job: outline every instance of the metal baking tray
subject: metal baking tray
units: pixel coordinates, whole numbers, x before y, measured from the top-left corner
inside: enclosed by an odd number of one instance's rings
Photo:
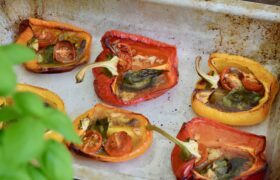
[[[100,37],[108,30],[114,29],[146,36],[165,42],[176,45],[178,50],[180,79],[177,86],[162,96],[156,99],[125,108],[143,114],[149,118],[151,122],[163,128],[170,133],[175,136],[183,123],[196,116],[193,112],[190,103],[190,99],[195,83],[199,79],[194,70],[194,58],[200,54],[203,58],[204,69],[210,53],[218,51],[246,56],[258,61],[280,78],[280,7],[235,0],[119,0],[82,0],[78,1],[72,0],[12,0],[0,0],[0,44],[13,42],[17,31],[17,25],[20,20],[31,16],[45,19],[70,23],[83,28],[92,34],[93,38],[91,53],[91,63],[101,51]],[[153,144],[145,154],[131,161],[120,163],[107,163],[90,160],[82,157],[75,156],[74,168],[76,177],[80,179],[105,179],[109,178],[120,179],[176,179],[171,169],[170,156],[173,144],[155,133]],[[17,66],[16,70],[18,75],[18,82],[27,83],[47,88],[59,94],[64,100],[69,116],[73,119],[90,108],[95,104],[100,101],[95,94],[92,86],[93,78],[91,73],[86,74],[85,83],[75,84],[74,76],[80,67],[70,72],[58,74],[34,74],[25,70],[22,66]],[[258,125],[239,129],[267,136],[266,156],[269,163],[269,179],[280,179],[280,133],[279,129],[280,97],[278,96],[266,121]]]

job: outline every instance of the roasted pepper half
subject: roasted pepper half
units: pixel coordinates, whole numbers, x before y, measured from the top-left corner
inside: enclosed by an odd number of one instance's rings
[[[38,95],[42,98],[45,103],[46,106],[49,106],[59,110],[63,112],[65,112],[65,109],[64,104],[61,98],[57,95],[55,93],[43,88],[34,86],[33,85],[23,84],[17,84],[16,91],[26,91],[31,92]],[[60,135],[52,131],[47,131],[45,134],[45,138],[51,138],[61,142],[63,139],[64,138]],[[0,108],[2,104],[3,106],[8,105],[12,103],[10,99],[9,98],[3,99],[4,98],[0,99]]]
[[[177,60],[177,56],[176,47],[138,35],[130,34],[114,30],[105,33],[101,40],[103,50],[97,58],[95,63],[87,66],[76,75],[77,82],[81,82],[84,76],[86,69],[93,68],[93,73],[95,77],[94,84],[95,91],[100,99],[107,103],[119,106],[130,105],[158,97],[177,84],[178,79]]]
[[[244,132],[216,122],[203,118],[195,118],[184,124],[176,137],[182,141],[195,140],[199,145],[199,152],[201,156],[200,158],[183,159],[181,153],[179,146],[175,146],[171,155],[171,159],[173,171],[177,179],[207,179],[211,180],[224,179],[263,180],[265,176],[267,165],[264,155],[264,152],[266,144],[266,140],[264,136],[260,136]]]
[[[27,19],[29,20],[23,20],[19,27],[19,35],[16,43],[21,44],[27,46],[36,51],[36,59],[32,61],[26,62],[24,65],[27,70],[37,73],[55,73],[69,71],[73,69],[77,66],[85,63],[89,61],[90,53],[91,39],[91,35],[85,31],[79,28],[65,23],[61,23],[52,21],[46,21],[38,19],[32,18]]]
[[[200,56],[196,58],[196,69],[198,73],[202,78],[196,85],[192,98],[192,108],[200,116],[216,120],[223,123],[231,125],[242,126],[253,125],[259,123],[264,120],[268,113],[274,99],[278,91],[279,87],[277,79],[259,63],[253,60],[244,57],[225,54],[215,53],[210,56],[208,63],[208,65],[211,71],[207,74],[202,72],[199,67]]]
[[[91,109],[80,116],[74,121],[74,126],[78,135],[80,135],[82,141],[81,145],[70,144],[68,148],[77,153],[97,160],[109,162],[117,162],[126,161],[132,159],[141,155],[148,149],[151,144],[152,140],[152,132],[146,129],[146,127],[149,123],[148,119],[142,115],[110,106],[102,104],[97,104]]]

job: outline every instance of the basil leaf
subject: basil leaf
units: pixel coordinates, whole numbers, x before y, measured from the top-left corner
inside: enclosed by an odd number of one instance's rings
[[[261,95],[253,91],[249,91],[243,88],[237,88],[232,90],[227,94],[227,95],[222,98],[221,105],[230,110],[247,110],[257,105],[258,104],[260,99],[261,99]]]
[[[1,81],[0,90],[0,96],[4,96],[8,95],[14,91],[16,87],[16,75],[13,71],[12,67],[9,63],[5,61],[0,58],[0,83]],[[1,58],[1,53],[0,56]]]
[[[48,140],[47,142],[45,151],[40,159],[42,170],[48,177],[48,179],[61,180],[69,180],[73,178],[72,160],[69,152],[64,145],[53,140]]]
[[[1,174],[5,173],[5,171],[7,168],[6,164],[4,160],[3,149],[3,136],[4,132],[3,134],[3,129],[0,129],[0,176],[1,178]]]
[[[21,168],[17,168],[15,169],[7,169],[9,170],[2,174],[0,174],[0,179],[3,180],[31,180],[26,170],[27,169]]]
[[[41,98],[37,95],[30,92],[16,92],[14,96],[14,98],[15,106],[17,107],[23,112],[27,115],[32,115],[40,117],[44,115],[45,115],[45,107],[43,102]]]
[[[28,164],[27,166],[27,170],[29,174],[29,176],[30,176],[32,180],[47,180],[47,177],[43,174],[42,170],[38,168],[33,166],[34,165]]]
[[[15,119],[19,117],[19,114],[17,110],[12,106],[7,106],[0,109],[0,121],[7,121]]]
[[[91,128],[97,131],[101,134],[103,138],[106,138],[107,136],[107,131],[109,126],[109,122],[107,118],[103,118],[105,119],[98,119],[96,122]]]
[[[54,46],[52,45],[50,46],[49,46],[42,50],[41,49],[39,53],[42,57],[42,62],[39,63],[44,63],[49,64],[54,63],[53,53],[54,49]]]
[[[50,129],[58,132],[63,135],[66,139],[66,140],[71,141],[75,143],[79,143],[81,142],[79,137],[75,131],[71,119],[63,113],[55,109],[51,108],[47,108],[46,111],[45,117],[43,119],[42,117],[42,122]]]
[[[31,60],[35,58],[35,54],[34,51],[27,47],[22,45],[14,44],[9,44],[11,45],[0,46],[0,60],[2,60],[2,59],[10,62],[14,64],[20,64],[27,61]]]
[[[44,135],[45,129],[40,122],[29,117],[25,117],[23,118],[19,118],[17,122],[10,124],[4,131],[2,142],[3,144],[2,148],[3,152],[3,157],[7,164],[14,165],[19,165],[27,162],[31,160],[42,152],[44,145]]]
[[[144,70],[134,71],[129,71],[125,73],[122,83],[121,88],[122,86],[122,89],[130,91],[137,91],[145,89],[153,85],[154,81],[155,78],[160,75],[164,72],[163,70],[147,69],[142,69]]]

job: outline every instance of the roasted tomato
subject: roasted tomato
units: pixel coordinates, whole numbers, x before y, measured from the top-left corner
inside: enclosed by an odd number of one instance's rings
[[[25,68],[30,71],[37,73],[57,73],[62,72],[69,71],[73,69],[79,65],[83,64],[89,61],[91,41],[92,39],[90,34],[83,30],[74,26],[68,24],[51,21],[46,21],[38,19],[32,18],[27,19],[29,20],[23,20],[19,27],[19,35],[16,42],[17,44],[21,44],[27,46],[32,49],[36,52],[36,58],[35,60],[24,63]]]
[[[137,157],[141,155],[148,149],[151,144],[152,140],[152,132],[146,129],[146,127],[149,123],[148,119],[142,115],[110,106],[102,104],[97,104],[90,110],[86,112],[77,118],[74,122],[74,126],[77,132],[81,137],[83,141],[82,145],[69,144],[69,149],[75,152],[84,156],[92,158],[97,160],[109,162],[117,162],[126,161]],[[102,138],[102,144],[100,145],[101,136]],[[98,132],[99,136],[96,132]]]
[[[276,94],[278,93],[279,85],[276,77],[268,71],[260,64],[253,60],[239,56],[216,53],[211,55],[208,62],[211,72],[207,74],[202,72],[199,67],[200,56],[196,59],[196,69],[198,73],[202,78],[196,85],[192,98],[192,108],[200,116],[216,120],[223,123],[231,125],[242,126],[253,125],[259,123],[264,120],[268,113]]]
[[[101,40],[103,50],[97,58],[95,63],[87,66],[76,75],[77,82],[81,82],[84,76],[86,69],[93,68],[93,73],[95,77],[94,84],[94,88],[99,98],[105,102],[113,105],[122,106],[130,105],[158,97],[176,85],[178,80],[177,59],[176,47],[141,36],[113,30],[105,33]]]
[[[82,147],[80,148],[82,152],[89,154],[93,154],[100,149],[100,148],[102,144],[102,138],[101,134],[97,131],[93,130],[88,130],[90,131],[86,131],[84,135],[83,133],[81,140],[82,138]]]
[[[75,48],[69,41],[65,41],[65,40],[57,43],[54,47],[54,59],[58,62],[60,62],[64,64],[74,62],[76,57],[76,53]]]
[[[255,76],[250,73],[243,73],[242,83],[245,89],[252,91],[256,91],[258,92],[263,90],[263,85],[257,80]]]
[[[122,156],[128,154],[132,151],[133,146],[132,142],[132,138],[124,131],[120,131],[120,132],[113,133],[108,139],[104,147],[106,152],[111,156]]]
[[[233,90],[231,89],[242,87],[242,84],[241,79],[242,75],[241,71],[235,68],[224,68],[222,72],[221,71],[220,80],[221,84],[224,89],[229,90]]]
[[[51,45],[55,44],[58,39],[58,38],[55,34],[55,32],[50,29],[40,29],[39,31],[35,31],[34,33],[34,37],[38,39],[38,43],[40,48],[44,48],[50,45]]]
[[[177,179],[207,179],[211,180],[220,179],[236,179],[249,180],[256,179],[260,180],[264,179],[266,172],[267,164],[264,157],[265,143],[266,141],[264,136],[260,136],[240,131],[216,122],[202,118],[195,118],[184,124],[176,137],[182,141],[190,139],[195,140],[199,145],[199,150],[201,155],[200,159],[192,158],[187,160],[182,159],[181,150],[177,144],[174,148],[171,155],[171,160],[173,171]]]
[[[251,73],[242,72],[242,71],[236,68],[224,68],[221,73],[220,78],[220,82],[223,88],[230,91],[231,90],[237,88],[239,88],[243,86],[246,89],[250,91],[254,91],[258,92],[263,90],[264,89],[262,84],[257,80],[255,76]]]

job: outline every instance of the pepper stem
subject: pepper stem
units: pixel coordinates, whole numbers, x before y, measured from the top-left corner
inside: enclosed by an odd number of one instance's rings
[[[193,140],[188,141],[190,142],[184,142],[176,138],[175,138],[160,128],[154,125],[151,125],[149,124],[145,127],[149,130],[153,130],[159,133],[174,143],[180,147],[182,154],[185,160],[189,160],[190,159],[194,156],[198,158],[199,159],[201,157],[199,153],[198,152],[198,143]]]
[[[214,70],[214,74],[215,75],[211,76],[203,72],[200,68],[200,66],[201,56],[197,56],[195,60],[195,68],[197,73],[200,77],[206,81],[211,84],[211,88],[215,88],[214,89],[218,88],[218,83],[220,79],[220,78],[217,72],[215,71]]]
[[[76,79],[76,83],[78,83],[82,82],[85,76],[86,71],[89,69],[91,69],[99,67],[104,67],[108,69],[112,74],[113,76],[117,76],[118,74],[117,67],[119,60],[120,59],[116,56],[113,56],[113,58],[107,61],[97,62],[87,65],[80,70],[76,75],[75,77]]]

